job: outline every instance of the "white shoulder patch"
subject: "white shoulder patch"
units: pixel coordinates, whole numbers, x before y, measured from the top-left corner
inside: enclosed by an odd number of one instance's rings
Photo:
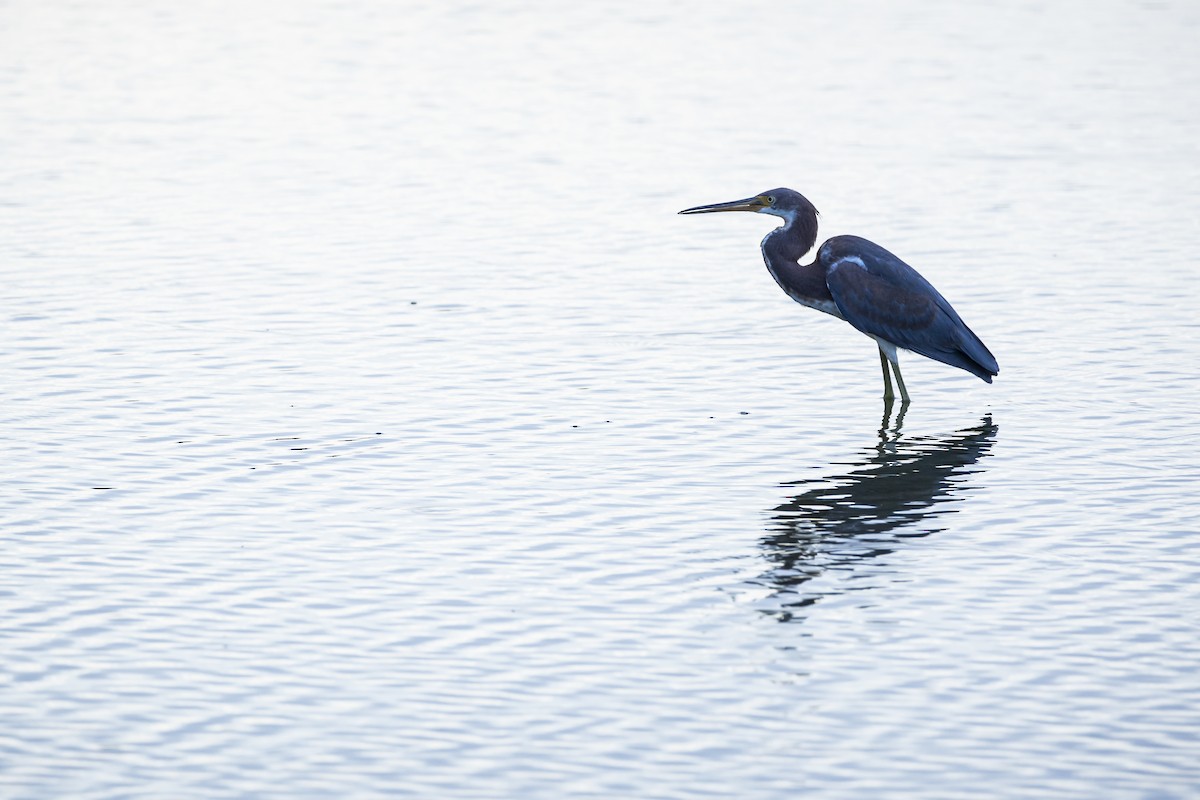
[[[840,258],[832,263],[829,268],[829,271],[832,272],[839,268],[843,263],[852,263],[866,270],[866,265],[862,259],[853,255],[848,255]]]

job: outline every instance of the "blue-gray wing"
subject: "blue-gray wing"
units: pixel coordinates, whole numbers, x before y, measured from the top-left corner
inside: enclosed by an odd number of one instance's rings
[[[859,237],[841,236],[829,240],[818,253],[818,259],[825,270],[828,288],[844,318],[858,330],[933,359],[965,370],[990,383],[992,376],[998,373],[997,362],[988,349],[933,286],[908,265],[883,248]]]

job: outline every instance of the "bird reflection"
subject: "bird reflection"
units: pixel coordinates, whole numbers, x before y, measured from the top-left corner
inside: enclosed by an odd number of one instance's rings
[[[907,538],[922,537],[942,530],[937,520],[965,498],[969,476],[981,470],[976,464],[990,453],[998,428],[987,415],[978,426],[944,437],[905,437],[900,433],[907,404],[902,405],[893,425],[891,402],[885,406],[877,444],[864,452],[865,458],[848,464],[849,470],[831,476],[783,484],[803,490],[771,511],[770,533],[760,541],[771,568],[753,582],[772,591],[762,603],[762,610],[783,622],[803,618],[805,609],[823,597],[869,587],[865,581],[856,585],[852,574],[832,588],[826,580],[809,586],[812,580],[829,571],[855,572],[862,564],[890,553]]]

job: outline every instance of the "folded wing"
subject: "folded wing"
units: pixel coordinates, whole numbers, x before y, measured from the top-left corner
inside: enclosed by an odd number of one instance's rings
[[[885,249],[859,237],[841,236],[830,240],[819,250],[818,257],[825,269],[827,285],[843,317],[858,330],[938,361],[963,369],[990,383],[999,366],[988,349],[933,286],[908,265]]]

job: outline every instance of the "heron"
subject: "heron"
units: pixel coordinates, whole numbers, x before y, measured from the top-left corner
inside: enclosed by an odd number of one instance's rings
[[[746,199],[687,208],[679,214],[692,214],[739,211],[760,213],[782,218],[785,222],[768,233],[760,245],[767,269],[784,292],[800,304],[843,320],[877,342],[884,383],[884,400],[891,402],[895,397],[888,365],[894,372],[903,404],[911,401],[899,367],[898,350],[908,350],[968,372],[990,384],[999,369],[996,359],[976,334],[963,321],[947,300],[917,271],[885,248],[859,236],[838,235],[823,242],[811,264],[799,263],[817,244],[818,211],[808,199],[792,189],[776,188]]]

